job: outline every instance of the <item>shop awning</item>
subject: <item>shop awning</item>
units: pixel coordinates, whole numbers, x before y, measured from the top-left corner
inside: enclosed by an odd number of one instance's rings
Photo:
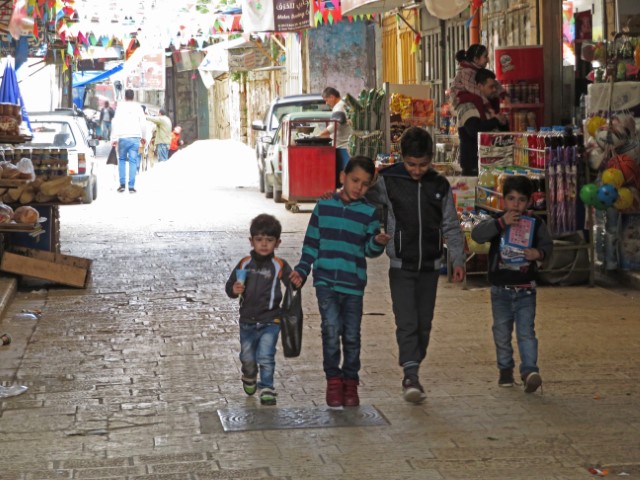
[[[73,75],[73,81],[72,86],[75,88],[84,86],[91,83],[95,83],[100,82],[123,69],[123,64],[119,64],[119,65],[107,71],[97,72],[75,72]]]
[[[376,14],[384,13],[395,9],[399,9],[408,4],[415,5],[415,2],[411,2],[411,0],[342,0],[342,16],[354,16]]]

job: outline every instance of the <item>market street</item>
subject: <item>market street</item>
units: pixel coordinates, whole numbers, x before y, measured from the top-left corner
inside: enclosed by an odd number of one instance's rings
[[[275,214],[283,224],[282,244],[276,253],[296,265],[309,213],[293,214],[258,192],[254,151],[234,141],[199,141],[139,177],[136,194],[116,193],[117,181],[102,159],[98,200],[90,205],[61,207],[61,251],[94,260],[88,289],[32,288],[19,292],[4,315],[0,330],[14,337],[10,346],[0,347],[0,381],[6,386],[16,382],[30,389],[22,395],[0,400],[0,479],[124,479],[191,480],[240,478],[418,480],[489,479],[594,479],[588,468],[608,468],[610,476],[640,477],[640,386],[636,377],[640,368],[639,292],[615,288],[590,287],[540,288],[537,319],[543,391],[526,396],[520,388],[498,388],[487,283],[476,277],[465,290],[441,277],[432,342],[420,375],[428,397],[422,405],[407,404],[402,398],[385,257],[370,262],[363,321],[361,408],[376,411],[384,424],[321,428],[295,428],[224,432],[216,410],[242,408],[276,412],[297,407],[326,416],[319,317],[313,287],[304,287],[305,321],[302,356],[285,360],[278,351],[276,369],[277,407],[261,407],[256,398],[244,395],[240,379],[237,303],[227,297],[222,287],[235,263],[249,252],[248,229],[250,219],[262,212]],[[43,310],[40,319],[27,319],[22,310]]]

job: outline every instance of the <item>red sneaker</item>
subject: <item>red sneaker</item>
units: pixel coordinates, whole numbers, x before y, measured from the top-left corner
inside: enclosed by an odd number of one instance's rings
[[[355,379],[344,379],[343,384],[344,406],[359,406],[359,402],[358,389],[359,381]]]
[[[327,379],[326,400],[327,405],[331,407],[338,407],[343,406],[344,402],[343,385],[343,379],[339,377],[335,377]]]

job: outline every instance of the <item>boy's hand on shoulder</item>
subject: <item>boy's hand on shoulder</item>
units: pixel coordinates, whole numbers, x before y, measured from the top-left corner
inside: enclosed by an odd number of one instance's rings
[[[233,288],[232,290],[235,295],[241,295],[243,294],[245,290],[245,285],[241,282],[237,281],[233,284]]]
[[[325,192],[319,197],[323,200],[327,200],[332,198],[334,193],[336,192],[332,191],[328,191],[326,192]]]
[[[374,238],[375,241],[379,244],[383,245],[387,245],[391,238],[389,234],[383,233],[378,233]]]
[[[296,288],[300,288],[302,286],[303,282],[302,276],[296,271],[294,269],[289,276],[289,279],[291,282]]]
[[[519,212],[513,211],[507,211],[503,216],[504,223],[507,225],[511,225],[519,222],[520,220],[521,215]]]

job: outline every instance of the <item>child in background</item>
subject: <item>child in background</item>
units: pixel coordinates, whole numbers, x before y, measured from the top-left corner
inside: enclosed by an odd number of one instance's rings
[[[514,383],[513,372],[515,364],[513,359],[512,334],[515,323],[517,340],[521,363],[519,369],[526,393],[533,393],[541,386],[542,382],[537,363],[538,357],[538,342],[535,333],[536,291],[537,263],[550,257],[553,247],[553,242],[543,221],[536,217],[533,229],[531,247],[522,249],[524,258],[520,265],[509,264],[505,251],[504,236],[509,227],[518,224],[531,204],[533,185],[527,176],[508,176],[503,185],[504,212],[500,217],[484,220],[474,227],[471,233],[471,238],[479,243],[490,241],[489,264],[488,274],[491,285],[491,300],[493,316],[493,335],[496,348],[500,387],[512,387]]]
[[[484,102],[488,102],[491,106],[493,113],[497,114],[500,110],[500,99],[506,98],[506,92],[498,81],[495,94],[490,98],[486,98],[481,89],[476,82],[475,77],[478,70],[486,68],[489,62],[488,51],[484,45],[478,44],[471,44],[468,50],[461,50],[456,53],[456,59],[459,64],[455,77],[450,86],[450,103],[455,108],[458,104],[469,102],[475,96],[479,96]]]
[[[240,336],[241,350],[240,355],[243,389],[247,395],[252,395],[258,390],[262,405],[275,405],[277,394],[274,387],[275,355],[280,328],[281,304],[282,299],[281,282],[288,286],[290,281],[298,288],[302,283],[296,279],[290,280],[291,269],[288,263],[274,255],[274,251],[280,244],[281,224],[274,216],[262,214],[252,220],[250,228],[250,243],[253,248],[249,255],[241,260],[231,274],[226,284],[225,291],[230,298],[240,298]]]
[[[369,157],[357,156],[350,159],[340,175],[342,189],[327,199],[320,200],[316,205],[311,216],[304,240],[301,258],[292,275],[292,281],[304,282],[313,268],[314,282],[320,312],[323,350],[323,366],[327,382],[326,401],[330,407],[359,406],[358,392],[360,363],[361,325],[364,290],[367,282],[366,267],[366,257],[374,258],[382,254],[390,236],[380,232],[380,226],[375,206],[371,205],[364,197],[374,178],[376,166]]]
[[[184,144],[184,141],[180,139],[182,128],[178,125],[172,130],[171,140],[169,148],[169,153],[168,157],[171,158],[172,155],[177,152],[180,147]]]

